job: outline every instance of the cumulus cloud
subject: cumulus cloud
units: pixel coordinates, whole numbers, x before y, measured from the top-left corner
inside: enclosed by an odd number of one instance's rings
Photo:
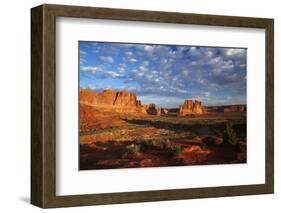
[[[84,51],[80,50],[80,55],[88,55],[88,53]]]
[[[102,69],[101,67],[97,66],[82,66],[81,69],[81,71],[88,72],[90,72],[94,74]]]
[[[101,56],[99,57],[103,62],[112,63],[114,62],[114,59],[110,56]]]
[[[81,71],[90,71],[95,79],[104,79],[106,78],[120,82],[119,87],[128,88],[142,97],[152,96],[167,99],[173,97],[177,100],[198,97],[206,102],[206,104],[221,103],[230,103],[230,101],[235,101],[241,103],[246,103],[246,56],[247,52],[245,48],[229,48],[164,45],[105,43],[100,42],[90,48],[80,48],[80,50],[88,54],[86,60],[80,68]],[[234,97],[230,100],[225,97]],[[97,49],[99,53],[94,53]]]
[[[131,58],[128,60],[132,63],[137,62],[137,59],[133,58]]]
[[[225,50],[227,56],[239,55],[243,55],[244,54],[244,50],[242,49],[234,48],[236,49],[233,48],[229,48]]]

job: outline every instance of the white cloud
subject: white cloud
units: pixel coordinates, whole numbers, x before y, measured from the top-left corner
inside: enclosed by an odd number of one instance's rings
[[[187,69],[183,69],[185,70],[182,70],[182,74],[185,76],[187,76],[189,72]]]
[[[160,63],[165,64],[169,61],[168,60],[164,58],[162,59],[161,59]]]
[[[137,61],[137,59],[133,58],[132,58],[128,60],[132,63],[138,62]]]
[[[80,50],[79,53],[80,51],[80,55],[88,55],[88,53],[84,51]]]
[[[119,64],[117,69],[119,69],[117,70],[121,73],[124,73],[126,69],[125,70],[126,66],[123,62],[122,64]]]
[[[226,55],[229,56],[237,55],[244,54],[245,53],[245,49],[241,49],[235,48],[236,49],[232,48],[234,49],[230,48],[227,48],[226,51]]]
[[[115,78],[118,77],[122,77],[123,75],[123,74],[116,72],[110,71],[106,71],[106,74],[110,76],[111,77]]]
[[[152,94],[161,96],[187,98],[200,96],[205,100],[211,100],[219,93],[229,93],[231,95],[240,88],[241,92],[246,86],[246,54],[246,49],[230,48],[198,47],[161,45],[111,44],[104,44],[100,47],[100,52],[96,56],[99,60],[92,62],[95,64],[103,64],[102,72],[97,73],[101,69],[96,66],[82,67],[81,70],[96,73],[97,78],[119,78],[123,81],[125,86],[133,84],[136,84],[140,87],[136,94],[143,95]]]
[[[150,62],[149,64],[149,61],[143,61],[142,65],[145,66],[149,66]]]
[[[114,61],[114,59],[110,56],[100,56],[99,58],[103,61],[109,63],[113,63]]]
[[[148,71],[148,68],[146,66],[142,65],[139,67],[139,70],[143,72]]]
[[[155,46],[149,45],[144,45],[144,50],[148,52],[150,52],[154,50]]]
[[[94,74],[102,69],[101,68],[100,66],[83,66],[85,67],[81,67],[81,71],[90,72]]]
[[[209,97],[211,93],[210,92],[206,92],[203,94],[207,97]]]
[[[134,54],[130,51],[129,51],[127,52],[126,53],[127,56],[132,56]]]

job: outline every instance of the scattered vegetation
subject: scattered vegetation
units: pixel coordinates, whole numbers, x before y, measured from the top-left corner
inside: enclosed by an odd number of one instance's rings
[[[135,139],[130,145],[126,146],[126,151],[122,156],[122,158],[130,158],[135,157],[138,153],[143,152],[149,150],[160,150],[165,151],[172,155],[174,157],[176,157],[180,155],[181,153],[181,146],[179,145],[172,144],[170,138],[160,138],[158,139],[149,139],[147,140]]]
[[[171,141],[175,141],[177,138],[176,137],[172,135],[172,136],[169,137],[170,142]]]
[[[80,144],[82,148],[80,150],[80,169],[134,168],[143,167],[166,166],[215,164],[242,162],[246,162],[246,152],[241,154],[240,146],[239,144],[245,141],[245,151],[247,146],[246,129],[246,113],[226,113],[208,114],[196,117],[160,116],[150,116],[138,117],[134,115],[122,115],[122,117],[118,117],[113,114],[108,115],[106,122],[104,119],[105,116],[101,116],[98,121],[93,119],[93,125],[81,130],[80,135]],[[121,119],[121,123],[112,123],[114,119],[119,122]]]
[[[122,156],[122,158],[129,158],[134,157],[138,154],[139,154],[140,149],[140,145],[132,143],[133,144],[131,144],[127,146],[126,147],[126,151]]]
[[[171,142],[169,138],[165,138],[167,139],[163,138],[165,139],[160,140],[159,145],[160,148],[163,149],[167,149],[171,146]]]
[[[233,128],[232,123],[228,122],[225,124],[225,128],[223,134],[223,142],[226,143],[227,143],[231,145],[236,145],[237,143],[237,139],[236,134]]]
[[[182,150],[180,145],[176,145],[174,144],[170,146],[169,149],[169,150],[173,157],[178,157],[181,153]]]
[[[215,143],[215,138],[210,136],[205,137],[203,139],[203,143],[207,145],[214,145]]]

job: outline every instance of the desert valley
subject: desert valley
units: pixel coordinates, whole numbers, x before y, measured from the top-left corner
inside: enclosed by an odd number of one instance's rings
[[[79,94],[80,98],[80,155],[79,166],[80,170],[125,168],[154,167],[171,166],[200,165],[242,163],[246,163],[246,105],[236,105],[206,106],[198,100],[182,100],[182,103],[176,108],[162,108],[153,103],[143,104],[138,98],[136,94],[126,91],[105,90],[101,92],[80,88]]]

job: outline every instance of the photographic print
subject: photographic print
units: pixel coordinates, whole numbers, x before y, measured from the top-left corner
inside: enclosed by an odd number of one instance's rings
[[[31,187],[31,204],[43,208],[50,208],[161,201],[265,194],[274,193],[274,19],[155,11],[43,4],[31,9]],[[137,180],[131,177],[137,174]]]
[[[247,139],[246,135],[247,123],[246,87],[247,77],[247,48],[194,46],[180,45],[121,43],[88,41],[79,41],[78,49],[79,53],[79,170],[159,167],[247,163]]]

